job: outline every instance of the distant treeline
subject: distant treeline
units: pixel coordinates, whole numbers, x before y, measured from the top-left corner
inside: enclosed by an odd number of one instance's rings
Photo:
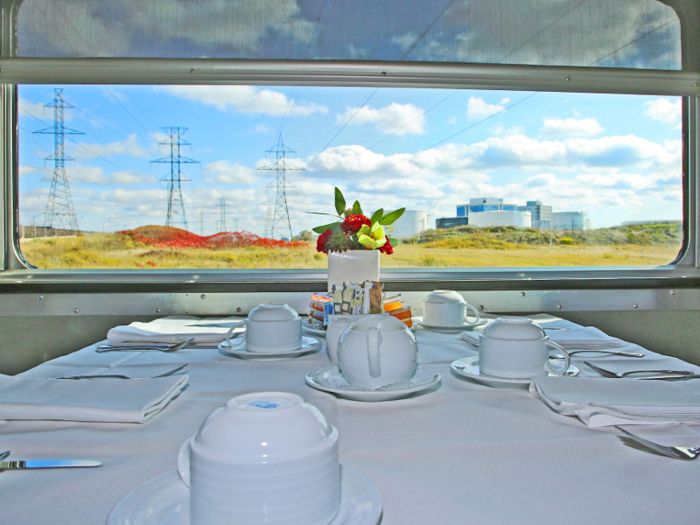
[[[681,245],[683,238],[682,225],[678,223],[660,223],[588,230],[547,230],[506,226],[482,227],[464,226],[426,231],[422,236],[415,236],[402,242],[410,244],[429,243],[437,247],[452,248],[505,247],[519,245],[547,245],[551,244],[582,245]]]

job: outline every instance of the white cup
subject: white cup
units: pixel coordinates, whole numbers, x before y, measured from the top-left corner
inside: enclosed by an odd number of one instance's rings
[[[389,315],[366,315],[355,321],[341,334],[338,346],[338,360],[340,370],[350,384],[372,390],[408,380],[417,365],[418,346],[415,337],[403,322]]]
[[[190,487],[190,525],[327,525],[338,512],[340,504],[340,471],[338,457],[338,432],[324,417],[320,411],[295,394],[279,392],[261,392],[234,397],[207,418],[198,433],[184,443],[178,456],[178,471],[184,483]]]
[[[423,323],[428,326],[442,327],[449,328],[453,327],[472,326],[478,323],[481,318],[477,309],[467,303],[461,295],[455,291],[447,290],[435,290],[426,297],[423,302]],[[476,318],[472,321],[469,321],[467,311],[471,310]]]
[[[238,349],[245,345],[247,351],[257,353],[293,351],[302,347],[302,320],[294,309],[285,304],[264,304],[252,309],[247,318],[231,326],[226,337],[229,348]],[[231,337],[235,329],[245,323],[246,332],[243,339],[238,343],[231,342]]]
[[[480,374],[508,378],[526,379],[547,374],[554,375],[562,375],[570,366],[570,357],[566,350],[559,345],[549,340],[539,325],[534,324],[531,319],[523,318],[498,318],[487,327],[479,336],[479,366]],[[549,362],[549,347],[554,347],[564,355],[564,363],[561,369],[554,369]]]

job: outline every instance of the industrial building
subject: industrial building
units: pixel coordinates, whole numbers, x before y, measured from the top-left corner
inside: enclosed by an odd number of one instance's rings
[[[543,205],[541,201],[537,200],[527,202],[525,206],[517,206],[517,211],[527,211],[531,213],[531,227],[538,229],[551,229],[552,206]]]
[[[558,212],[552,213],[551,220],[551,229],[556,230],[586,230],[591,229],[591,224],[589,220],[587,210],[577,212],[573,211],[567,212]]]
[[[409,238],[422,233],[431,228],[432,226],[430,214],[425,211],[415,210],[406,210],[404,213],[393,225],[392,237],[399,239]]]

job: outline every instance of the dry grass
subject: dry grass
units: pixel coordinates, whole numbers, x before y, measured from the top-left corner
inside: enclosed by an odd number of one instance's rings
[[[314,247],[304,248],[270,248],[256,247],[221,249],[183,248],[156,248],[132,240],[128,237],[117,234],[91,234],[77,237],[39,238],[21,242],[21,248],[27,260],[39,268],[56,269],[188,269],[264,269],[287,268],[325,268],[327,264],[326,256],[316,252]],[[398,245],[391,256],[382,255],[382,268],[456,267],[530,267],[555,266],[658,265],[666,264],[675,259],[679,249],[678,245],[651,246],[647,245],[530,245],[505,242],[480,248],[477,243],[451,241],[443,245],[439,243]]]

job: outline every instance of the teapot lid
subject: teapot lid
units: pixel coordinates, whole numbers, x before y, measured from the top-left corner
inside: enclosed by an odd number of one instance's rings
[[[547,336],[541,327],[528,318],[508,317],[502,318],[498,318],[487,326],[482,333],[485,336],[498,339],[519,340],[538,340]]]
[[[367,315],[355,321],[350,325],[349,330],[360,332],[368,332],[370,328],[377,328],[384,332],[394,332],[406,330],[408,331],[407,325],[400,320],[390,315]]]

